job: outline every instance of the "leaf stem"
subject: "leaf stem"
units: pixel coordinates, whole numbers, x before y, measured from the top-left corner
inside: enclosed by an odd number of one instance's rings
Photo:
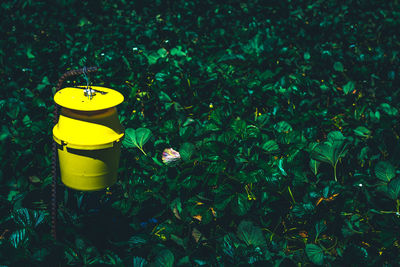
[[[334,245],[328,248],[324,248],[324,252],[325,250],[327,252],[336,247],[338,241],[337,237],[335,237],[335,241]],[[322,246],[321,243],[320,245]]]
[[[334,176],[336,183],[337,181],[337,160],[334,166],[333,165],[334,171]]]
[[[293,205],[294,204],[296,203],[290,188],[288,185],[288,191],[293,201]]]
[[[143,149],[139,146],[137,146],[146,157],[147,155]]]
[[[393,211],[378,211],[382,214],[394,214],[397,212]]]

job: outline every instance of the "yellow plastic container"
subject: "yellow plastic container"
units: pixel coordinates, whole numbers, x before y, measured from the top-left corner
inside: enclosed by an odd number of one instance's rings
[[[123,102],[124,98],[119,92],[108,88],[92,86],[95,94],[90,98],[84,94],[84,87],[74,88],[65,88],[57,92],[54,97],[55,102],[62,107],[60,116],[57,124],[53,129],[53,137],[58,145],[59,164],[60,168],[62,182],[67,186],[73,189],[85,191],[91,191],[100,190],[112,185],[116,182],[120,155],[121,142],[124,136],[124,130],[119,121],[116,106]]]

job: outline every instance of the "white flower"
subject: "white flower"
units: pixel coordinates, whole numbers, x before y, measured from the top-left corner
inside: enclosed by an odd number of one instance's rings
[[[180,153],[171,148],[167,148],[163,151],[162,156],[162,160],[166,165],[179,161],[181,158]]]

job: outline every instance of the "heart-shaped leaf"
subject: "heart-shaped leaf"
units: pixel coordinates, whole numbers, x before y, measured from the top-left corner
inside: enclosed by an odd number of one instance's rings
[[[231,126],[234,132],[239,135],[243,136],[243,135],[246,130],[246,126],[247,126],[244,120],[243,120],[238,119],[234,121]]]
[[[266,245],[266,241],[261,229],[253,224],[253,222],[249,221],[242,221],[239,225],[237,231],[237,235],[239,239],[240,239],[248,245],[252,245],[256,247],[258,246],[262,246]]]
[[[138,128],[140,129],[136,129],[136,141],[139,147],[143,147],[144,144],[148,141],[151,136],[151,131],[149,129],[145,128]]]
[[[195,149],[195,146],[191,143],[185,143],[180,147],[179,152],[183,161],[189,161]]]
[[[316,160],[323,162],[329,163],[334,169],[339,159],[343,157],[347,152],[347,145],[345,141],[345,137],[339,131],[335,131],[329,133],[327,137],[327,141],[321,144],[317,144],[314,148],[311,153],[311,157]]]
[[[287,133],[292,131],[293,129],[291,125],[289,123],[285,121],[281,121],[274,125],[274,129],[278,132],[281,133]]]
[[[384,161],[380,161],[375,167],[375,174],[377,178],[383,181],[388,182],[393,178],[395,177],[395,169],[391,163]]]
[[[169,250],[167,249],[163,249],[165,250],[161,250],[156,257],[154,262],[154,266],[167,267],[172,267],[174,263],[174,257],[173,253]]]
[[[123,141],[123,145],[128,148],[132,148],[136,146],[136,136],[135,129],[129,128],[125,130],[125,136]]]
[[[334,149],[332,145],[333,144],[326,142],[328,143],[319,144],[315,147],[311,154],[311,157],[314,159],[319,161],[328,163],[333,166],[335,164]]]
[[[395,200],[399,198],[400,190],[400,178],[396,178],[396,179],[391,180],[389,184],[387,186],[387,193],[390,198],[394,200]]]
[[[313,244],[307,244],[305,249],[307,256],[310,260],[312,262],[317,265],[322,265],[324,257],[322,248],[317,245]]]
[[[276,141],[272,140],[270,140],[266,141],[262,146],[262,149],[267,152],[270,153],[276,152],[279,151],[279,147]]]
[[[128,128],[125,132],[125,137],[123,141],[123,145],[128,148],[138,147],[144,154],[146,154],[143,150],[143,145],[148,141],[151,136],[151,132],[149,129],[145,128],[140,128],[136,129]]]

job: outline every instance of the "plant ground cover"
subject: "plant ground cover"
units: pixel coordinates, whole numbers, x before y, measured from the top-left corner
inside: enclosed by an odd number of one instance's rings
[[[400,6],[398,1],[289,1],[226,1],[80,1],[70,0],[46,1],[15,0],[1,2],[0,79],[1,83],[0,176],[0,264],[7,266],[87,266],[313,266],[395,266],[400,260],[400,179],[399,175],[400,151],[399,96]],[[51,238],[49,209],[51,185],[51,158],[53,94],[58,78],[67,70],[93,65],[101,68],[91,79],[92,84],[113,88],[125,95],[125,102],[118,107],[120,119],[127,132],[121,156],[118,182],[107,190],[89,193],[75,191],[58,184],[57,241]],[[180,152],[180,160],[170,163],[162,162],[162,153],[168,147]],[[86,83],[81,76],[64,84],[70,86]]]

